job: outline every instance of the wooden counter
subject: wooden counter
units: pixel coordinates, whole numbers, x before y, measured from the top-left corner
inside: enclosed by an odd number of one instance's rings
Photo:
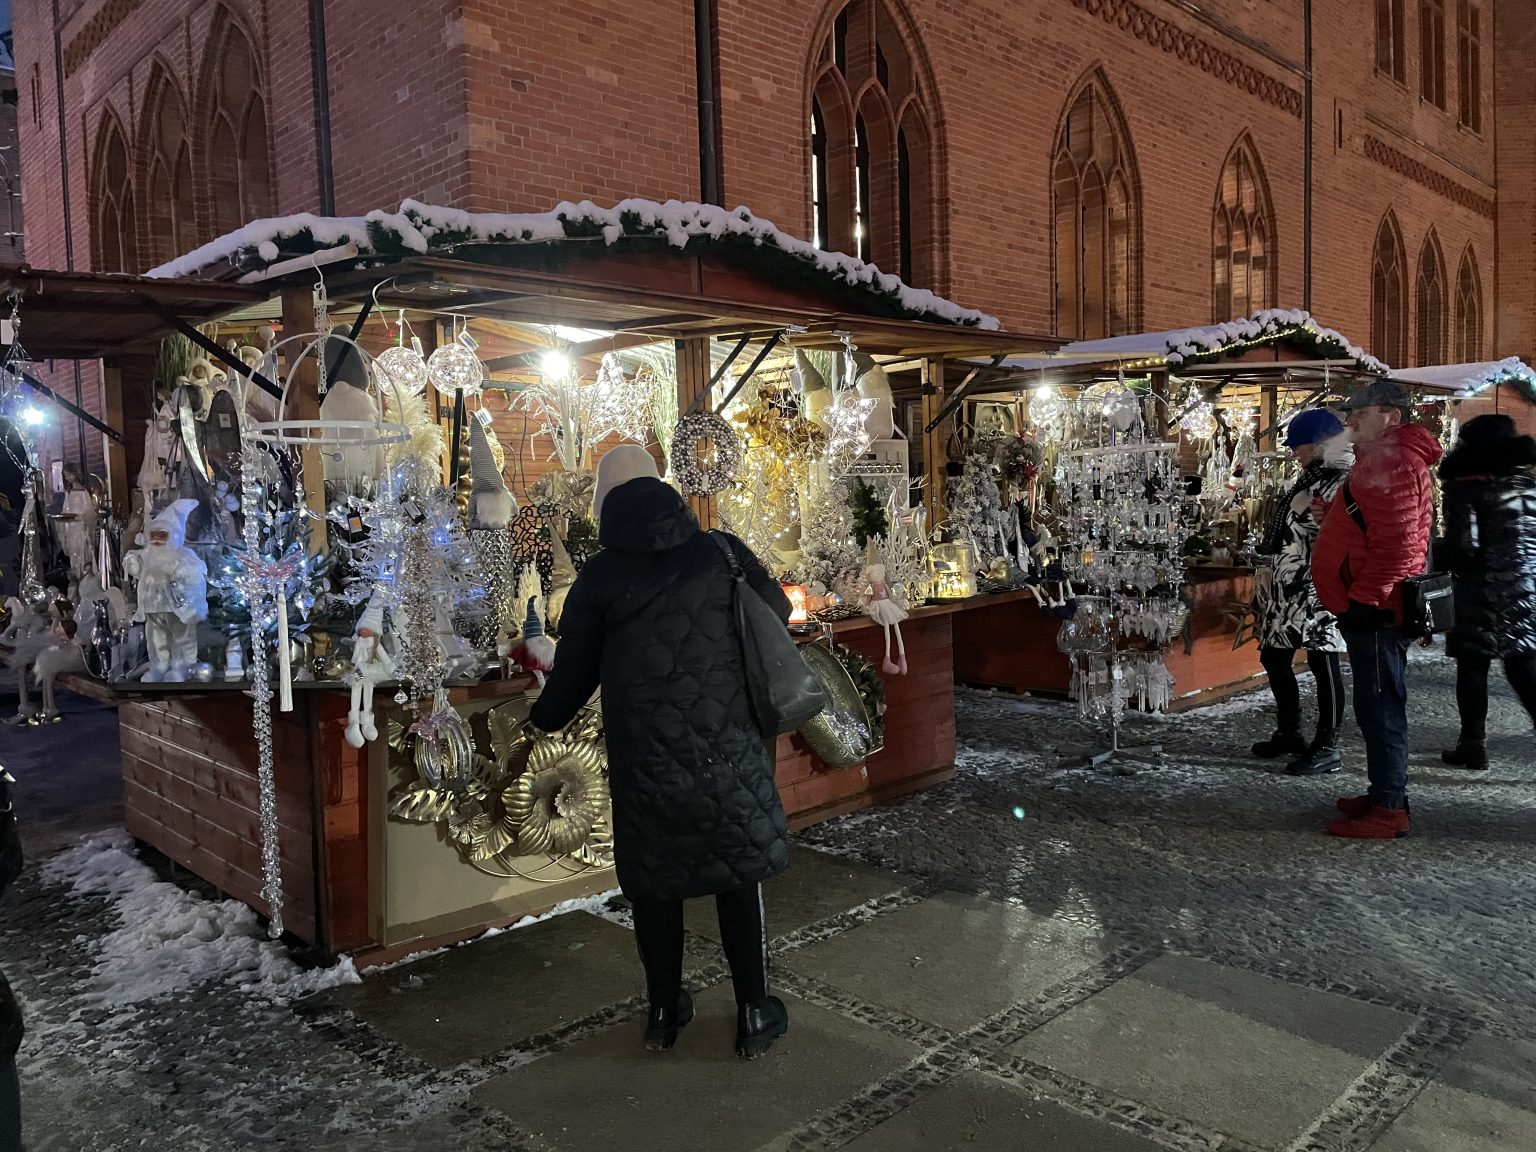
[[[975,598],[964,603],[953,623],[955,676],[958,683],[1021,692],[1066,696],[1070,685],[1070,665],[1055,643],[1060,621],[1042,612],[1028,592],[1013,592]],[[1254,685],[1256,676],[1262,676],[1256,644],[1251,640],[1235,648],[1240,607],[1253,599],[1253,573],[1246,569],[1193,568],[1186,577],[1186,595],[1193,607],[1186,635],[1174,639],[1167,652],[1167,665],[1175,679],[1175,712]]]
[[[811,753],[798,736],[780,736],[777,748],[777,780],[791,827],[798,828],[914,792],[953,777],[955,755],[954,672],[951,622],[955,619],[956,606],[938,605],[917,609],[901,627],[907,653],[908,676],[884,676],[887,696],[885,747],[860,765],[831,771]],[[863,616],[832,626],[837,640],[880,664],[884,654],[884,630]]]

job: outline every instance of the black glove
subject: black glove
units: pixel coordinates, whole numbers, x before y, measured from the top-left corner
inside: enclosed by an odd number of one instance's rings
[[[1373,633],[1391,625],[1394,621],[1394,615],[1390,609],[1364,604],[1351,599],[1347,610],[1338,617],[1338,624],[1342,632],[1353,633]]]

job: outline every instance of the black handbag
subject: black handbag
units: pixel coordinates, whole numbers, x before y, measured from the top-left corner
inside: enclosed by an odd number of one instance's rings
[[[1404,630],[1410,637],[1425,638],[1450,631],[1455,623],[1453,578],[1451,574],[1428,571],[1434,551],[1431,547],[1426,556],[1426,573],[1402,580]],[[1347,480],[1340,493],[1346,511],[1363,534],[1367,532],[1365,520],[1353,496]]]
[[[733,616],[742,651],[749,698],[755,719],[765,740],[796,730],[824,709],[828,701],[819,682],[802,659],[782,619],[749,583],[728,539],[719,533],[709,532],[726,560],[733,582]]]

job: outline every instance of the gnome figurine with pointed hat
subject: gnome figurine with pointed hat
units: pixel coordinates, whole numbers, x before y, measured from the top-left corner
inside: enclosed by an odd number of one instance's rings
[[[470,420],[470,468],[472,485],[469,509],[469,525],[472,530],[498,530],[506,528],[516,511],[516,501],[505,483],[489,439],[489,435],[481,420]]]
[[[537,574],[531,569],[527,569],[519,583],[519,602],[526,605],[526,615],[519,644],[510,653],[510,660],[524,671],[533,675],[542,688],[545,681],[545,674],[552,669],[555,659],[555,642],[545,634],[541,611],[543,600]]]
[[[353,653],[353,671],[350,678],[351,698],[344,738],[351,747],[360,748],[367,742],[377,738],[378,734],[373,711],[373,697],[376,684],[394,675],[394,662],[384,647],[385,623],[383,602],[379,592],[375,590],[356,626]]]
[[[190,513],[199,506],[197,500],[177,499],[150,520],[145,545],[124,556],[124,571],[138,581],[138,616],[144,623],[150,666],[141,679],[145,682],[185,682],[188,668],[198,662],[197,625],[209,614],[206,596],[207,569],[203,561],[185,545],[186,522]]]

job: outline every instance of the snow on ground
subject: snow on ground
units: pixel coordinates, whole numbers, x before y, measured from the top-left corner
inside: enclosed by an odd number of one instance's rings
[[[268,939],[254,911],[238,901],[208,901],[161,880],[133,851],[132,840],[125,831],[115,830],[92,838],[44,863],[41,872],[44,882],[67,884],[74,895],[106,897],[122,924],[100,940],[88,1002],[119,1008],[215,980],[280,1003],[330,987],[360,980],[349,958],[327,968],[304,969],[295,964],[284,946]]]

